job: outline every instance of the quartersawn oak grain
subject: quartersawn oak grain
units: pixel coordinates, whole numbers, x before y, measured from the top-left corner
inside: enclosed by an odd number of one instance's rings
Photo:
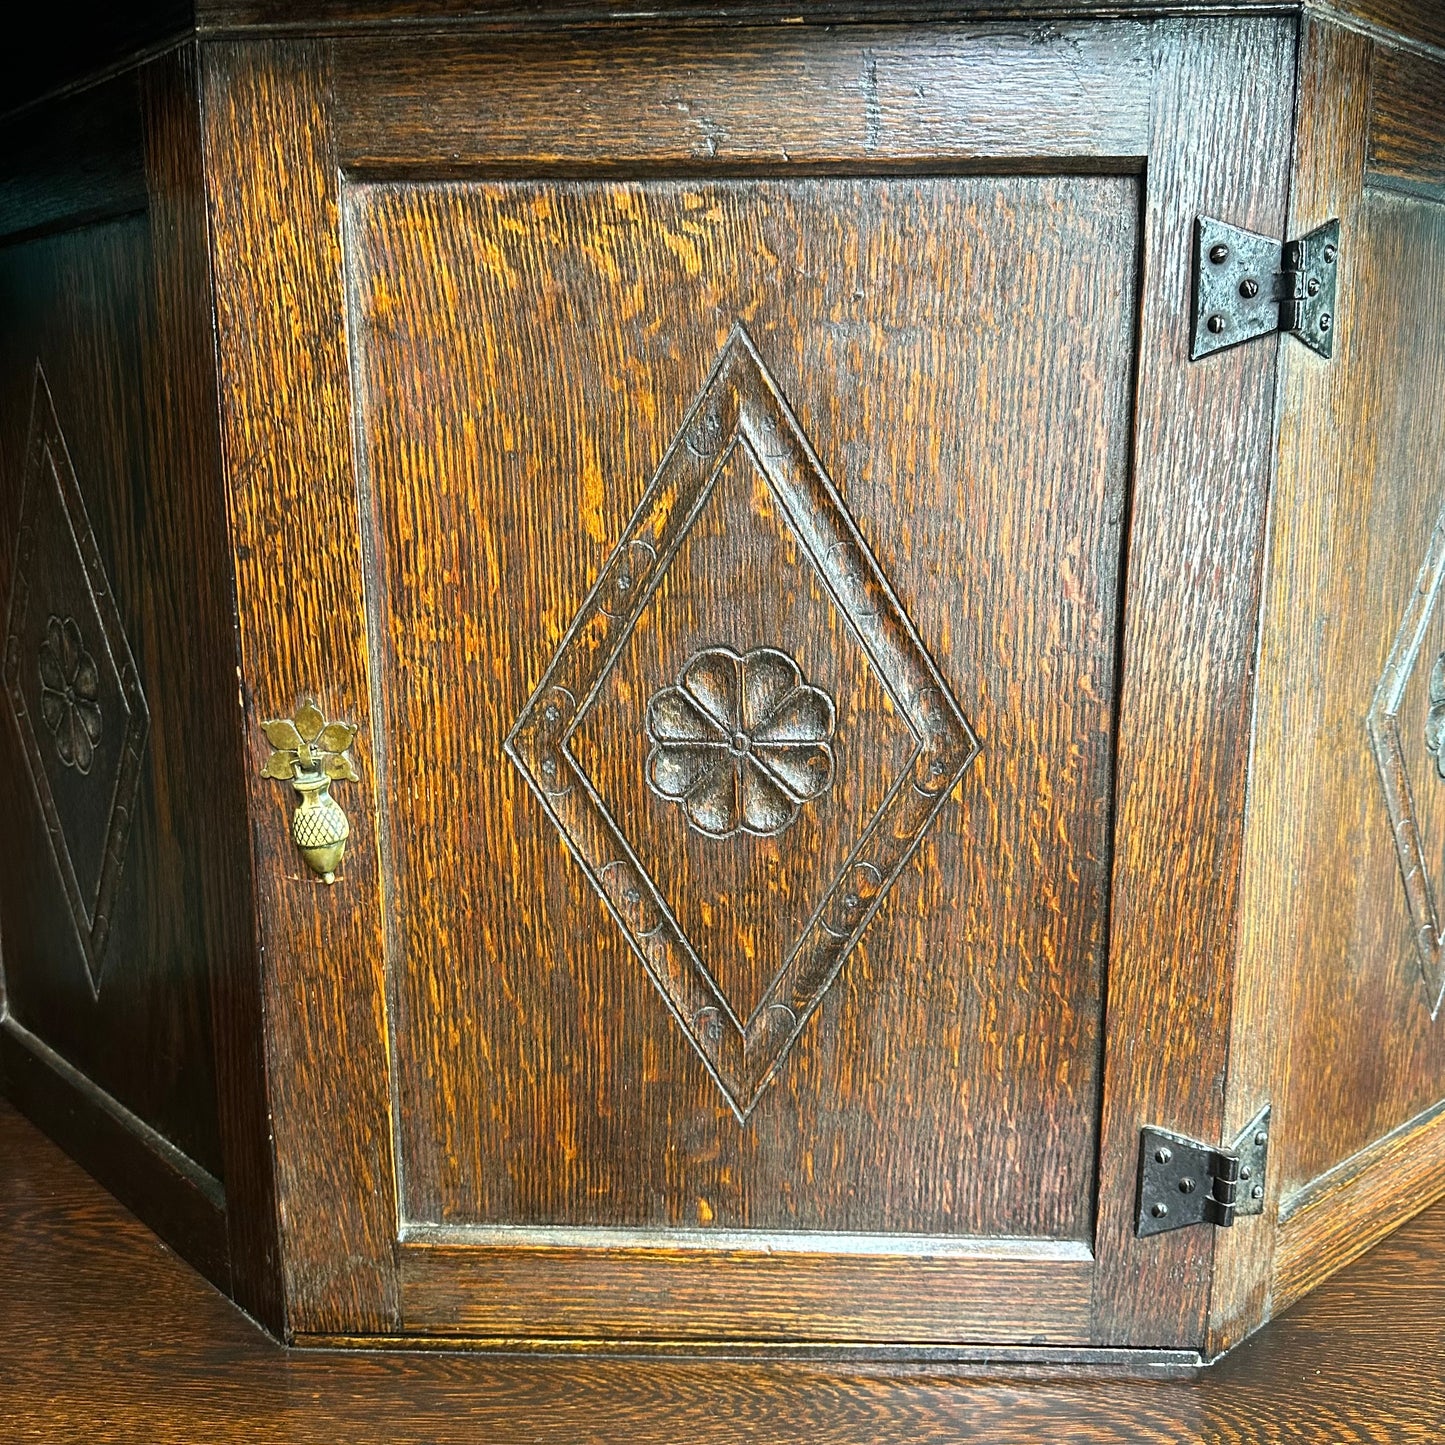
[[[392,1328],[397,1308],[389,1267],[395,1195],[388,1096],[381,907],[367,730],[371,716],[361,557],[348,426],[348,378],[335,167],[327,119],[328,46],[210,46],[202,60],[205,127],[225,465],[239,621],[244,712],[251,748],[248,797],[262,947],[278,1204],[282,1214],[287,1320],[292,1329]],[[359,723],[360,782],[337,787],[353,827],[344,871],[331,889],[311,876],[290,839],[290,789],[259,776],[268,750],[259,726],[262,719],[291,715],[309,697],[330,717]]]
[[[1366,171],[1368,181],[1416,191],[1438,202],[1445,201],[1445,56],[1430,58],[1381,44],[1374,46]]]
[[[441,1445],[522,1438],[544,1442],[735,1442],[740,1432],[766,1445],[797,1441],[1009,1445],[1065,1440],[1097,1445],[1372,1445],[1382,1439],[1428,1445],[1438,1434],[1438,1364],[1445,1348],[1445,1208],[1437,1206],[1413,1221],[1215,1367],[1188,1383],[1147,1379],[1071,1380],[1054,1366],[1045,1382],[998,1379],[996,1363],[934,1365],[838,1361],[562,1357],[535,1350],[519,1355],[283,1349],[257,1330],[12,1110],[0,1104],[0,1274],[0,1365],[6,1380],[6,1429],[39,1445],[144,1440],[162,1445],[283,1439],[302,1445],[346,1445],[367,1438]]]
[[[332,1341],[405,1329],[478,1342],[718,1350],[751,1341],[1037,1368],[1040,1338],[1073,1341],[1051,1363],[1178,1362],[1225,1346],[1438,1188],[1440,1057],[1361,721],[1439,503],[1441,172],[1433,21],[1409,0],[1349,0],[1349,31],[1310,20],[1294,88],[1295,19],[1276,16],[978,24],[978,6],[809,11],[850,25],[776,25],[780,8],[678,5],[662,16],[409,3],[289,12],[217,0],[198,94],[192,48],[7,121],[0,438],[23,430],[29,395],[53,404],[154,705],[155,729],[105,984],[94,1001],[19,767],[4,770],[16,826],[2,876],[8,1086],[271,1324]],[[731,327],[741,321],[837,486],[985,747],[742,1131],[498,746]],[[813,578],[779,519],[787,500],[737,455],[570,743],[665,883],[737,1008],[761,998],[805,901],[909,749],[895,710],[830,608],[828,563]],[[715,856],[644,788],[646,703],[697,647],[779,642],[838,704],[837,777],[778,844]],[[1346,228],[1336,361],[1268,343],[1186,366],[1188,229],[1197,210],[1282,234],[1288,167],[1293,230],[1338,212]],[[1143,1122],[1222,1140],[1267,1097],[1277,1108],[1268,1213],[1227,1236],[1132,1237],[1134,1157]],[[289,846],[290,793],[258,778],[258,721],[311,697],[362,726],[351,851],[336,890],[312,882]],[[1425,741],[1429,668],[1418,669],[1399,711],[1415,828],[1431,860],[1445,847],[1445,803]],[[267,40],[252,24],[337,28],[335,41]],[[546,453],[519,492],[505,467]]]
[[[1286,1197],[1438,1102],[1445,1076],[1445,1040],[1423,980],[1386,801],[1365,720],[1445,500],[1445,417],[1437,403],[1445,384],[1440,338],[1445,329],[1445,208],[1419,197],[1359,186],[1364,127],[1358,114],[1339,142],[1349,170],[1332,195],[1352,235],[1336,362],[1327,377],[1308,372],[1291,390],[1283,437],[1310,483],[1279,492],[1289,528],[1310,548],[1320,591],[1290,601],[1329,620],[1301,639],[1289,663],[1299,698],[1298,789],[1308,809],[1296,818],[1304,840],[1294,886],[1296,920],[1276,965],[1287,984],[1282,1010],[1290,1034],[1287,1080],[1280,1096],[1279,1186]],[[1445,789],[1425,742],[1430,668],[1445,645],[1445,614],[1436,611],[1421,642],[1419,660],[1400,707],[1399,724],[1417,829],[1428,861],[1445,845]]]
[[[12,233],[0,256],[5,527],[0,593],[9,605],[25,429],[33,407],[50,399],[147,702],[149,724],[133,819],[126,836],[96,994],[88,982],[13,729],[5,724],[7,851],[0,903],[5,927],[7,1086],[210,1276],[275,1324],[265,1221],[272,1211],[261,1071],[248,858],[236,767],[240,738],[231,700],[235,666],[218,453],[194,50],[173,52],[73,100],[39,108],[7,124],[4,224]],[[104,830],[111,798],[98,775],[91,812],[69,815],[66,847],[84,852]],[[69,564],[64,548],[35,562],[60,575]],[[67,595],[83,616],[91,580]]]
[[[978,180],[367,188],[352,200],[359,373],[377,562],[393,911],[397,924],[397,1077],[406,1219],[452,1223],[677,1226],[1089,1238],[1091,1228],[1119,535],[1126,449],[1131,286],[1093,291],[1083,269],[1099,257],[1127,279],[1136,247],[1132,180]],[[501,745],[738,318],[742,316],[984,747],[745,1127],[738,1124]],[[742,457],[724,471],[570,746],[733,1006],[746,1019],[917,746],[765,482]],[[646,705],[702,647],[783,647],[836,702],[835,782],[777,839],[707,839],[647,787]],[[1056,334],[1048,365],[1022,372],[1021,316]],[[1068,578],[1068,602],[1042,602],[1027,592],[1038,573]],[[449,611],[439,617],[431,579],[449,579]],[[1014,397],[1040,418],[1037,430],[1016,427]],[[966,348],[952,318],[972,312]]]
[[[1314,836],[1313,771],[1329,751],[1319,727],[1323,700],[1313,683],[1336,579],[1331,571],[1328,511],[1314,506],[1322,477],[1345,477],[1346,435],[1329,420],[1344,403],[1351,373],[1348,342],[1361,322],[1355,303],[1353,243],[1340,258],[1337,340],[1340,364],[1319,365],[1303,347],[1281,347],[1278,358],[1279,454],[1271,502],[1265,592],[1262,604],[1251,767],[1230,1044],[1230,1076],[1223,1138],[1231,1139],[1270,1101],[1275,1154],[1266,1179],[1265,1215],[1218,1238],[1211,1295],[1211,1353],[1229,1347],[1285,1302],[1271,1299],[1269,1260],[1277,1246],[1275,1223],[1289,1170],[1280,1167],[1290,1148],[1288,1081],[1294,984],[1298,951],[1317,947],[1310,890],[1280,886],[1299,877]],[[1355,33],[1310,20],[1302,35],[1289,235],[1301,235],[1334,216],[1347,236],[1357,235],[1366,110],[1370,103],[1372,45]]]
[[[1252,230],[1278,235],[1285,219],[1295,31],[1285,22],[1241,21],[1171,27],[1161,47],[1146,213],[1132,507],[1124,626],[1100,1198],[1097,1236],[1096,1332],[1101,1343],[1148,1337],[1170,1345],[1202,1341],[1214,1231],[1188,1230],[1134,1239],[1139,1130],[1154,1124],[1210,1141],[1221,1140],[1251,712],[1262,533],[1271,462],[1274,358],[1269,348],[1240,347],[1195,365],[1187,360],[1190,285],[1189,248],[1181,244],[1199,214],[1224,216]]]
[[[564,169],[764,167],[787,173],[799,168],[948,168],[971,159],[996,167],[1009,158],[1066,167],[1085,158],[1138,157],[1149,144],[1150,28],[1117,22],[1031,30],[1012,27],[824,30],[811,28],[730,31],[723,37],[695,30],[600,39],[587,31],[550,40],[438,38],[421,50],[361,38],[338,46],[337,147],[357,173],[532,174]]]

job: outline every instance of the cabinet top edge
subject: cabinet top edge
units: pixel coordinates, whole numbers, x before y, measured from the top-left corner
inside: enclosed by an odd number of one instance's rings
[[[74,0],[70,3],[33,11],[0,63],[1,114],[8,115],[120,71],[158,51],[192,40],[243,40],[247,38],[329,36],[383,32],[391,35],[454,29],[532,31],[580,27],[634,29],[667,25],[725,26],[747,24],[840,25],[855,22],[1019,22],[1311,14],[1445,53],[1445,7],[1432,0],[145,0],[129,7],[114,7],[101,0]]]

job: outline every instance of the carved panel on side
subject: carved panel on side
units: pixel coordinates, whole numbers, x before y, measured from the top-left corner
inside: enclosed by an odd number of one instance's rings
[[[37,363],[16,559],[6,630],[4,668],[5,688],[93,990],[99,993],[115,893],[123,871],[150,717],[137,668],[109,583],[43,372]]]
[[[1443,511],[1432,533],[1416,584],[1409,598],[1368,715],[1368,724],[1398,857],[1403,888],[1431,1015],[1435,1016],[1445,995],[1445,944],[1438,911],[1439,871],[1425,847],[1415,802],[1417,791],[1445,787],[1445,651],[1422,657],[1422,645],[1436,609],[1445,572],[1445,515]],[[1428,675],[1428,690],[1424,699],[1416,695]],[[1417,705],[1401,715],[1407,697]],[[1408,685],[1422,673],[1414,690]]]

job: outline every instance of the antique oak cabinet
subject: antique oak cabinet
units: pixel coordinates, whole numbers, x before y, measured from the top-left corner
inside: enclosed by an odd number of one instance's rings
[[[865,1356],[943,1364],[1189,1367],[1226,1349],[1445,1189],[1445,607],[1445,15],[1424,0],[1291,4],[1041,3],[553,5],[510,0],[175,0],[131,9],[59,3],[9,52],[0,140],[1,1067],[6,1092],[246,1310],[294,1341]]]

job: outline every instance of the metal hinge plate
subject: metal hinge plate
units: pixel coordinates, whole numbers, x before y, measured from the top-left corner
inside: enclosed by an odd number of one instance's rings
[[[1266,1105],[1227,1149],[1217,1149],[1193,1139],[1157,1128],[1144,1128],[1141,1133],[1136,1234],[1141,1238],[1205,1222],[1231,1228],[1236,1218],[1263,1213],[1268,1145],[1270,1106]]]
[[[1260,336],[1280,331],[1295,336],[1324,358],[1332,356],[1335,322],[1340,222],[1332,220],[1296,241],[1282,242],[1206,217],[1197,218],[1195,232],[1191,359],[1195,360]]]

